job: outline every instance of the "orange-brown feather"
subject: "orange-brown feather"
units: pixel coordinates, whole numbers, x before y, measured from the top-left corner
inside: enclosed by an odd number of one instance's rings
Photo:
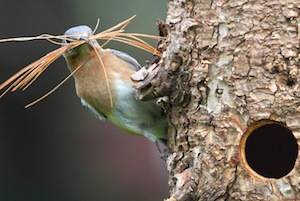
[[[113,54],[110,50],[106,50],[100,49],[100,53],[89,47],[88,54],[82,57],[75,57],[69,60],[69,65],[75,68],[84,62],[84,65],[74,75],[75,82],[77,95],[82,98],[92,106],[95,108],[101,108],[101,112],[108,116],[112,112],[112,108],[110,102],[110,95],[112,95],[112,101],[114,105],[116,94],[114,84],[114,79],[122,79],[120,80],[131,82],[130,76],[134,73],[134,70],[128,66],[129,64]],[[107,79],[106,77],[101,63],[97,57],[100,56],[106,72],[107,74]],[[107,80],[109,83],[109,88],[107,85]]]

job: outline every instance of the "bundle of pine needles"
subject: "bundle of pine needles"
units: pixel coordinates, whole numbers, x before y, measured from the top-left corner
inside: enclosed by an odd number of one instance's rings
[[[135,16],[134,16],[102,32],[93,35],[85,41],[81,40],[75,40],[69,36],[63,35],[58,36],[47,34],[43,34],[38,36],[30,37],[23,37],[3,39],[0,40],[0,43],[7,42],[15,42],[37,40],[47,40],[52,43],[58,45],[62,45],[62,46],[21,69],[7,80],[4,83],[0,84],[0,91],[4,90],[0,96],[0,98],[4,96],[7,92],[14,92],[17,90],[25,90],[46,70],[49,66],[66,52],[87,42],[90,40],[102,40],[105,42],[100,46],[103,47],[109,42],[112,41],[116,41],[127,44],[134,47],[139,48],[143,50],[159,56],[160,52],[142,39],[140,38],[148,38],[157,40],[162,38],[160,37],[151,35],[134,33],[125,33],[125,29]],[[25,107],[29,107],[35,104],[43,99],[47,97],[57,89],[76,73],[76,71],[81,68],[79,67],[74,71],[62,81],[55,87],[43,96],[35,101],[25,106]],[[68,41],[68,43],[64,43],[63,41]]]

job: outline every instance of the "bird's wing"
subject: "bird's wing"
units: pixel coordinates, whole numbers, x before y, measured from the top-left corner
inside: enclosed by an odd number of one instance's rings
[[[114,55],[127,62],[127,63],[131,64],[130,66],[134,69],[132,70],[139,71],[137,70],[141,69],[141,65],[137,62],[138,61],[129,55],[123,52],[117,50],[111,49],[109,49]]]

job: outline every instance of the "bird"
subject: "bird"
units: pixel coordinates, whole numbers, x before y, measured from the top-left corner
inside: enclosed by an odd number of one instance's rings
[[[93,39],[88,39],[94,34],[90,26],[82,25],[70,28],[65,32],[65,36],[71,39],[78,40],[83,40],[87,42],[67,51],[63,55],[69,69],[72,72],[76,71],[73,75],[75,82],[75,87],[77,95],[81,100],[82,104],[95,114],[98,118],[112,123],[121,129],[131,134],[143,136],[154,142],[161,142],[166,143],[167,135],[167,121],[166,116],[161,108],[156,104],[155,100],[145,101],[138,100],[136,97],[136,92],[133,87],[133,83],[130,76],[142,67],[136,59],[126,53],[117,50],[101,47],[97,40]],[[63,45],[67,45],[68,41],[65,40]]]

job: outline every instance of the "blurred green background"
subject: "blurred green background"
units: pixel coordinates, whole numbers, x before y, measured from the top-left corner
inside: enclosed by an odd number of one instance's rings
[[[69,74],[63,59],[61,57],[28,91],[11,94],[0,100],[0,201],[157,201],[167,197],[168,193],[167,176],[167,170],[154,144],[143,138],[125,134],[111,125],[98,120],[80,104],[80,100],[76,97],[73,80],[70,80],[55,93],[42,102],[29,109],[24,109],[25,104],[42,95]],[[98,17],[101,20],[99,30],[107,28],[133,15],[138,16],[129,26],[128,31],[144,33],[157,34],[156,19],[165,19],[167,2],[160,0],[143,1],[139,0],[54,0],[50,1],[42,0],[21,1],[17,0],[1,0],[0,13],[0,38],[37,35],[42,33],[61,34],[71,26],[85,24],[94,27]],[[20,68],[57,47],[44,41],[32,41],[34,42],[0,44],[0,83],[6,79]],[[151,55],[136,49],[113,43],[109,46],[124,51],[133,56],[143,64],[147,59],[151,59]]]

